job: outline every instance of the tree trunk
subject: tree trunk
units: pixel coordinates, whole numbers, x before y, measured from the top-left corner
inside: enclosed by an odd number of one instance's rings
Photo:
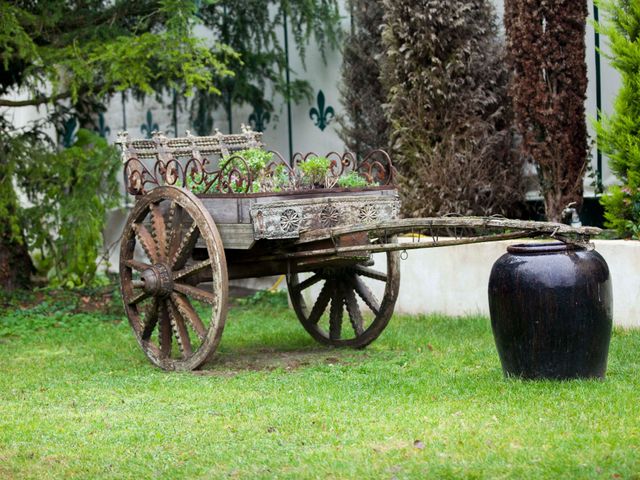
[[[568,203],[563,202],[561,197],[554,191],[546,191],[544,197],[545,215],[547,220],[551,222],[563,222],[563,211],[565,207],[567,207]]]
[[[33,270],[33,265],[26,246],[11,239],[4,231],[0,231],[0,289],[7,291],[12,291],[17,289],[28,288],[31,284],[30,277]]]
[[[6,161],[0,157],[0,211],[3,215],[0,219],[0,289],[6,291],[29,287],[31,274],[34,269],[25,241],[20,241],[17,233],[19,221],[17,217],[17,198],[13,189],[11,172]],[[3,146],[0,142],[0,151]]]

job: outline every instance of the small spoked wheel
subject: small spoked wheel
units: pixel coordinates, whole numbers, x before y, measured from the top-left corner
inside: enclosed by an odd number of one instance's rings
[[[314,339],[325,345],[361,348],[370,344],[381,334],[392,316],[399,289],[400,274],[399,269],[399,256],[397,252],[386,253],[387,273],[361,265],[338,268],[327,268],[314,271],[308,278],[301,280],[300,274],[292,274],[287,277],[289,293],[293,307],[302,325]],[[365,278],[384,284],[384,293],[379,301],[366,283]],[[348,322],[343,320],[348,317]]]
[[[193,370],[202,365],[214,352],[220,340],[226,319],[228,292],[228,282],[225,254],[217,229],[210,215],[196,196],[187,190],[169,186],[156,188],[139,199],[133,209],[124,228],[120,254],[120,282],[126,313],[139,344],[152,363],[166,370]],[[208,253],[204,260],[193,261],[192,254],[200,238]]]

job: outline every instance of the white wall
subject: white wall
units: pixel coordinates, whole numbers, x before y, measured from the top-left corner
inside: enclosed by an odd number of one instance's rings
[[[514,240],[478,244],[431,248],[419,250],[409,250],[407,258],[400,263],[400,287],[395,309],[395,314],[444,314],[450,316],[478,315],[489,316],[488,295],[489,276],[494,262],[505,253],[508,245],[526,242],[531,240]],[[595,240],[595,248],[604,258],[610,269],[613,294],[613,317],[614,325],[627,328],[640,328],[640,276],[637,269],[640,264],[640,241]],[[364,279],[378,299],[382,298],[384,284],[379,281]],[[386,272],[386,258],[384,254],[376,254],[374,269]],[[319,292],[320,284],[306,291],[307,305],[312,305]],[[363,306],[363,311],[370,311]]]
[[[488,302],[488,281],[493,263],[506,252],[506,247],[511,244],[524,242],[519,240],[460,246],[444,247],[409,251],[407,260],[401,263],[401,287],[396,309],[396,313],[442,313],[455,316],[473,314],[489,315]],[[600,241],[594,242],[597,251],[605,258],[611,273],[614,301],[614,325],[630,328],[640,328],[640,276],[637,269],[640,264],[640,241]]]

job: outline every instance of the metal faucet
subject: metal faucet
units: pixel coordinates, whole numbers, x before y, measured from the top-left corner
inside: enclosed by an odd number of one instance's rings
[[[577,202],[572,202],[566,206],[562,213],[563,218],[571,216],[570,223],[571,227],[577,228],[582,227],[582,223],[579,216],[577,209],[575,207]]]

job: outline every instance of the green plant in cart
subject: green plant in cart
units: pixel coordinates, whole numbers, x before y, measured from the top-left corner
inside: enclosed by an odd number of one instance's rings
[[[194,193],[197,194],[204,194],[207,189],[206,175],[201,172],[197,173],[188,173],[186,177],[186,187]]]
[[[365,177],[354,171],[352,171],[347,174],[341,176],[337,181],[337,185],[342,188],[363,188],[371,185],[370,184]]]
[[[300,182],[304,185],[312,188],[315,187],[326,187],[328,179],[327,178],[330,172],[331,162],[327,157],[321,156],[313,156],[298,164],[298,167],[302,177]]]
[[[292,175],[290,170],[287,165],[283,163],[276,164],[271,171],[267,172],[265,170],[261,184],[262,191],[275,192],[275,193],[294,189],[294,186],[292,182]]]
[[[220,162],[221,167],[220,174],[220,180],[224,182],[229,182],[229,189],[235,193],[256,193],[261,191],[261,180],[268,164],[273,161],[273,153],[267,151],[259,148],[252,148],[232,153],[222,158]]]
[[[186,187],[196,194],[213,193],[218,193],[230,191],[234,193],[256,193],[262,191],[261,187],[267,165],[273,161],[273,153],[257,148],[251,148],[223,156],[219,162],[219,176],[215,179],[210,175],[200,172],[186,175]],[[247,184],[251,181],[251,185]]]

